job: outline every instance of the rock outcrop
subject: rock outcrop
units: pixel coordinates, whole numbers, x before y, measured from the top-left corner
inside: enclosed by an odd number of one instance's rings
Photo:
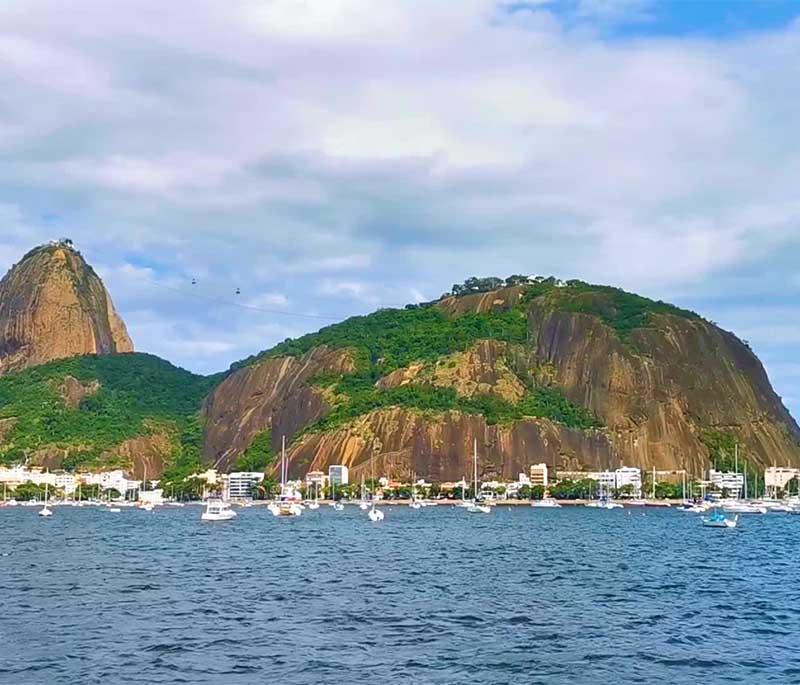
[[[88,354],[104,354],[133,352],[133,345],[123,322],[115,310],[110,297],[101,280],[78,252],[66,241],[37,248],[28,253],[0,282],[0,375],[59,359]]]
[[[663,470],[687,469],[698,477],[709,467],[709,451],[703,439],[709,432],[733,434],[752,465],[800,464],[800,429],[773,390],[762,365],[745,343],[692,313],[600,286],[560,285],[540,291],[519,286],[443,299],[434,305],[450,320],[472,315],[520,316],[526,330],[505,340],[479,340],[468,348],[433,359],[420,359],[377,378],[374,388],[383,393],[423,386],[452,389],[459,398],[486,398],[513,405],[537,387],[551,389],[598,419],[603,428],[582,430],[539,415],[490,425],[480,411],[458,411],[361,404],[352,419],[313,426],[336,410],[335,386],[312,382],[320,374],[354,373],[357,353],[323,346],[310,349],[304,356],[262,357],[262,361],[234,372],[212,393],[205,405],[206,434],[205,461],[229,469],[261,430],[272,429],[273,446],[278,448],[282,433],[289,439],[290,473],[294,478],[337,462],[349,465],[356,479],[367,472],[373,454],[381,473],[404,479],[415,473],[430,480],[453,481],[468,473],[473,440],[478,440],[482,477],[514,478],[533,463],[544,462],[566,470],[613,468],[624,464]],[[372,348],[372,369],[381,368],[380,344],[361,322],[350,325],[354,336]],[[410,337],[419,331],[411,321]],[[345,333],[326,339],[348,339]]]
[[[249,367],[242,368],[226,378],[207,398],[202,412],[205,425],[204,458],[206,462],[224,469],[230,468],[236,459],[261,431],[272,430],[273,448],[278,448],[284,434],[289,441],[301,429],[325,416],[330,408],[322,390],[311,385],[308,381],[320,374],[339,374],[352,373],[355,369],[355,362],[349,350],[330,350],[324,346],[313,350],[301,358],[288,357],[268,359]]]

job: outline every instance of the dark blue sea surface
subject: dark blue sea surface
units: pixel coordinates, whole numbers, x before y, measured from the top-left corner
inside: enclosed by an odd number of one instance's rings
[[[473,515],[448,506],[418,510],[386,506],[386,521],[374,525],[354,506],[341,513],[325,507],[294,519],[275,519],[263,508],[240,509],[236,521],[201,524],[200,508],[110,511],[59,507],[50,521],[37,517],[35,508],[0,509],[0,683],[444,683],[800,683],[800,516],[775,515],[744,517],[737,530],[703,529],[698,516],[672,511],[498,508],[489,515]]]

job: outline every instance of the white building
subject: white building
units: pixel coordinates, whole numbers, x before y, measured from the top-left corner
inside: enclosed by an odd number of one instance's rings
[[[134,480],[129,480],[126,475],[122,470],[114,470],[110,471],[97,473],[87,473],[80,476],[81,481],[87,485],[99,485],[101,489],[105,491],[113,489],[120,493],[123,497],[127,493],[139,490],[142,482]]]
[[[727,472],[721,472],[711,469],[709,472],[709,481],[713,486],[721,491],[726,489],[730,497],[737,498],[741,496],[744,482],[744,478],[743,474]]]
[[[74,494],[77,489],[78,479],[75,475],[67,472],[58,472],[54,474],[55,478],[55,487],[62,490],[66,496]]]
[[[329,480],[332,484],[341,485],[349,485],[349,468],[343,465],[330,465],[328,475]]]
[[[632,488],[632,493],[635,498],[640,498],[642,494],[642,483],[641,470],[634,467],[627,467],[623,466],[615,470],[614,474],[615,478],[615,486],[617,490],[630,485]]]
[[[530,466],[530,479],[529,483],[532,487],[537,486],[548,487],[548,468],[545,462]]]
[[[796,477],[800,477],[800,469],[787,468],[783,467],[770,467],[765,470],[764,477],[764,484],[766,489],[774,494],[777,490],[781,490],[785,489],[788,483]]]
[[[234,472],[227,475],[225,486],[227,499],[252,499],[254,486],[257,486],[263,479],[265,475],[261,472]]]

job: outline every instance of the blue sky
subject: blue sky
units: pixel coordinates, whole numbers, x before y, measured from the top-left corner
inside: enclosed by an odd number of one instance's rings
[[[432,298],[470,275],[543,274],[613,284],[693,309],[751,342],[794,415],[800,414],[800,205],[796,183],[800,169],[800,22],[800,2],[649,2],[645,0],[546,0],[512,3],[493,0],[381,0],[204,0],[164,2],[155,0],[74,0],[68,14],[59,0],[5,0],[0,6],[0,267],[6,269],[34,244],[64,235],[72,238],[105,279],[138,347],[200,372],[218,371],[244,356],[347,315]]]

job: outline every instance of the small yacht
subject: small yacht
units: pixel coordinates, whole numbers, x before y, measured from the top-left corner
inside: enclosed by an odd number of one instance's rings
[[[285,435],[282,439],[281,460],[281,495],[279,500],[270,504],[269,509],[274,516],[279,517],[291,517],[300,516],[304,509],[303,505],[292,498],[292,493],[287,485],[288,475],[288,462],[286,456],[286,443]]]
[[[738,514],[731,518],[726,517],[722,511],[716,510],[708,517],[703,517],[702,521],[704,527],[721,528],[736,528],[738,521]]]
[[[231,509],[229,503],[217,499],[207,500],[205,512],[201,515],[201,520],[206,521],[223,521],[232,519],[237,517],[237,513]]]
[[[766,514],[768,510],[767,507],[756,504],[750,503],[746,501],[732,500],[733,501],[722,502],[721,504],[724,511],[729,513],[742,514]]]
[[[332,505],[335,511],[343,511],[344,509],[344,504],[340,501],[335,501]]]
[[[536,508],[561,508],[561,505],[553,498],[547,497],[540,500],[533,500],[531,503],[531,507]]]

